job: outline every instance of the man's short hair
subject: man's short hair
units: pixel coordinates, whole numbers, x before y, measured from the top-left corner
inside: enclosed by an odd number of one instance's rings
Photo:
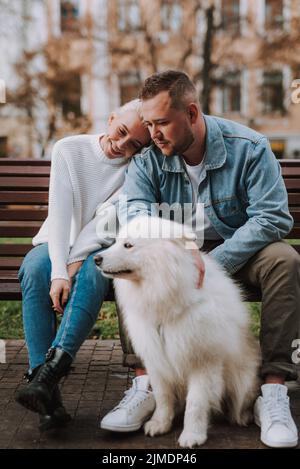
[[[162,72],[153,74],[145,80],[144,84],[139,94],[140,99],[145,101],[158,95],[160,92],[167,91],[171,99],[171,105],[173,108],[180,109],[184,108],[187,99],[191,99],[195,102],[199,103],[196,89],[190,78],[184,72],[172,70]]]

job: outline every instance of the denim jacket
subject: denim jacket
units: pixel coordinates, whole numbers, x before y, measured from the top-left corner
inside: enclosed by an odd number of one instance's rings
[[[204,115],[206,127],[206,154],[198,188],[199,194],[199,201],[203,203],[205,212],[216,231],[225,241],[210,253],[231,274],[236,272],[257,252],[269,244],[285,237],[293,227],[293,219],[289,212],[287,194],[279,163],[276,159],[265,136],[251,129],[237,123],[217,117]],[[154,144],[143,150],[141,154],[133,158],[127,169],[123,191],[127,198],[129,218],[142,213],[151,214],[151,204],[158,203],[178,204],[192,203],[192,186],[186,171],[183,158],[179,155],[165,157]],[[121,207],[119,211],[120,222],[124,223],[126,219]]]

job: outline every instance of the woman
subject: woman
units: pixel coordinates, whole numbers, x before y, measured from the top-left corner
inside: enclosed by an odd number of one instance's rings
[[[109,287],[109,282],[96,267],[93,258],[95,253],[108,244],[106,239],[96,239],[94,222],[98,207],[105,202],[114,202],[122,185],[129,159],[150,141],[150,136],[141,119],[139,111],[140,102],[136,100],[124,106],[110,116],[107,133],[100,135],[81,135],[65,138],[57,142],[53,148],[50,180],[48,217],[33,240],[34,247],[26,256],[19,272],[23,298],[23,319],[26,343],[28,348],[30,369],[27,375],[29,384],[18,392],[16,398],[19,403],[27,408],[40,414],[40,429],[44,430],[65,424],[70,418],[63,406],[58,386],[59,380],[68,373],[71,364],[79,348],[88,335],[97,318],[100,309]],[[63,314],[61,324],[56,332],[56,312]]]

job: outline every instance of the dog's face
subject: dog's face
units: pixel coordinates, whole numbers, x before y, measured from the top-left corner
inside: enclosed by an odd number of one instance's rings
[[[95,261],[97,265],[101,270],[104,276],[111,278],[125,278],[138,281],[142,278],[143,265],[142,258],[144,258],[144,251],[151,250],[150,246],[151,240],[127,237],[123,239],[117,239],[115,244],[97,256],[95,256]]]
[[[175,254],[175,246],[184,249],[184,242],[194,240],[194,235],[185,231],[183,226],[176,223],[154,217],[138,217],[122,228],[117,239],[115,244],[95,257],[95,262],[105,276],[112,278],[124,278],[139,281],[146,277],[149,278],[149,272],[154,272],[163,268],[161,262],[162,254],[162,250],[167,251],[170,255]]]

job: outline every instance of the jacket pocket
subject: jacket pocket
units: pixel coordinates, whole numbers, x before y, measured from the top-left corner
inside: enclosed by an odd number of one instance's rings
[[[246,213],[246,203],[234,196],[228,197],[218,200],[212,200],[212,207],[215,212],[216,216],[224,223],[230,227],[237,228],[243,225],[247,221],[248,217]]]

